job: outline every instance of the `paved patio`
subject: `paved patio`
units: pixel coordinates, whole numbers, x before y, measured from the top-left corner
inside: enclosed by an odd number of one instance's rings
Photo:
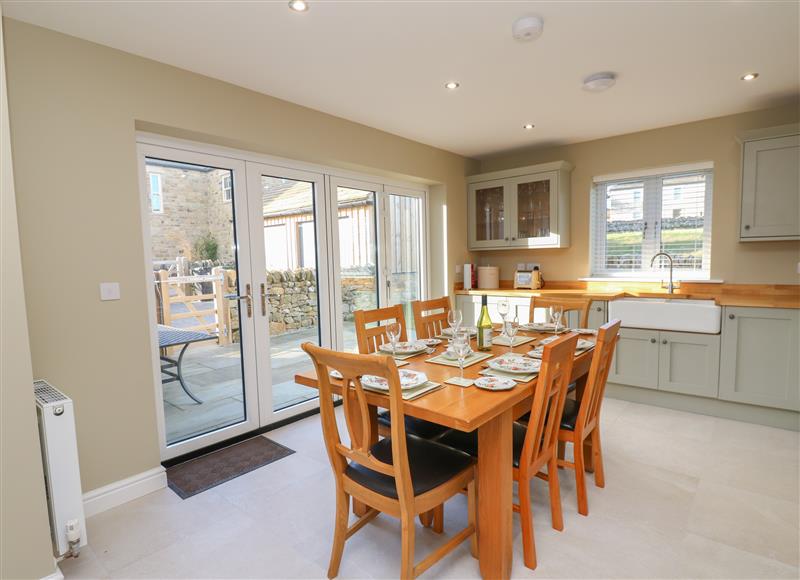
[[[163,385],[163,394],[167,443],[172,444],[185,439],[240,422],[244,419],[244,399],[239,344],[220,346],[213,343],[197,343],[189,346],[184,357],[183,372],[186,384],[204,403],[198,404],[187,396],[176,381]],[[281,410],[317,397],[317,390],[296,384],[292,379],[296,373],[311,369],[311,361],[299,346],[305,341],[317,342],[317,328],[313,327],[296,332],[272,337],[270,354],[272,375],[273,409]],[[345,325],[345,344],[356,345],[352,323]]]

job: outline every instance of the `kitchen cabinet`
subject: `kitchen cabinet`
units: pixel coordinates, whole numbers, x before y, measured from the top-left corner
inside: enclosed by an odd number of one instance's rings
[[[739,136],[742,145],[740,241],[758,241],[800,239],[800,125],[794,124],[774,128],[745,132]]]
[[[620,384],[700,396],[717,397],[719,382],[720,336],[714,335],[639,329],[621,328],[617,347],[608,380]]]
[[[589,312],[587,328],[596,329],[603,325],[607,322],[607,301],[592,301]],[[576,311],[569,311],[567,314],[567,326],[571,328],[581,328],[580,313]]]
[[[472,176],[468,178],[468,237],[470,250],[536,248],[561,248],[569,246],[569,201],[571,165],[565,162],[550,163]]]
[[[710,397],[717,397],[719,384],[720,336],[707,334],[661,331],[659,337],[658,389],[678,393]]]
[[[800,350],[800,311],[796,309],[725,307],[723,314],[719,399],[791,410],[800,410],[800,366],[798,354]]]
[[[621,384],[653,389],[658,388],[659,331],[653,330],[646,330],[621,328],[619,332],[619,338],[609,374],[608,381]]]

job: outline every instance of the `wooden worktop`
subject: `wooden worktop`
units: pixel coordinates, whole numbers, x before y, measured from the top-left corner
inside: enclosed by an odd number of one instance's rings
[[[512,281],[502,280],[500,284],[501,288],[492,290],[464,290],[461,284],[456,285],[455,294],[462,295],[515,296],[525,297],[536,296],[584,296],[596,300],[608,301],[626,297],[679,299],[683,298],[700,299],[711,299],[721,306],[757,307],[770,308],[800,308],[800,285],[702,283],[696,282],[681,282],[679,288],[671,295],[657,282],[554,281],[546,283],[544,288],[537,290],[514,290]]]

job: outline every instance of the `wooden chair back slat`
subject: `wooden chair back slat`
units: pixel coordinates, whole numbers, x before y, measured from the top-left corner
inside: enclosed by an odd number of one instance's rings
[[[538,469],[556,449],[559,429],[566,395],[570,379],[578,337],[577,333],[569,333],[558,340],[544,346],[541,367],[536,386],[526,435],[520,459],[520,469],[525,471],[529,468]]]
[[[554,297],[532,296],[530,304],[530,319],[532,323],[534,319],[534,308],[546,308],[561,307],[565,314],[570,311],[576,311],[580,312],[580,326],[585,329],[588,325],[588,320],[592,299],[581,297]],[[562,321],[564,325],[567,326],[566,321]]]
[[[407,330],[402,305],[393,306],[369,310],[359,310],[354,312],[355,329],[359,353],[368,354],[376,352],[381,345],[390,342],[386,333],[386,325],[392,322],[398,322],[401,326],[400,341],[407,341]]]
[[[337,482],[341,483],[348,460],[356,462],[363,466],[394,478],[400,502],[413,502],[413,490],[408,459],[401,387],[396,364],[392,357],[348,353],[329,350],[307,342],[301,346],[312,360],[319,380],[320,400],[320,410],[325,444]],[[391,420],[392,464],[385,463],[375,458],[370,451],[370,442],[374,440],[368,405],[361,379],[362,375],[372,375],[385,378],[389,384],[390,415],[398,420]],[[330,380],[331,369],[341,372],[343,385],[348,385],[342,396],[345,421],[350,441],[349,445],[342,443],[334,408],[334,396]]]
[[[442,332],[448,325],[447,319],[448,314],[451,309],[449,297],[444,297],[423,301],[414,301],[411,303],[412,307],[417,338],[421,339],[434,338],[442,334]]]
[[[616,345],[619,339],[620,320],[613,320],[599,328],[596,343],[595,349],[587,378],[586,384],[576,423],[576,428],[589,429],[597,422],[601,407],[607,380],[609,374]]]

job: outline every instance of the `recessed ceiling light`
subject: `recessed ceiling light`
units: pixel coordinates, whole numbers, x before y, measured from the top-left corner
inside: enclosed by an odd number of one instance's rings
[[[611,72],[602,72],[593,74],[585,78],[583,82],[583,88],[588,91],[593,92],[598,92],[606,90],[612,87],[616,82],[616,74]]]
[[[530,123],[527,123],[523,125],[523,129],[528,130],[530,130],[534,128],[534,125]]]
[[[308,10],[308,3],[304,0],[290,0],[289,5],[290,9],[297,12],[304,12]]]
[[[746,81],[752,81],[759,77],[759,73],[755,72],[745,73],[741,78],[741,80]]]
[[[455,81],[450,81],[445,84],[445,88],[452,90],[458,89],[460,87],[460,83]]]

